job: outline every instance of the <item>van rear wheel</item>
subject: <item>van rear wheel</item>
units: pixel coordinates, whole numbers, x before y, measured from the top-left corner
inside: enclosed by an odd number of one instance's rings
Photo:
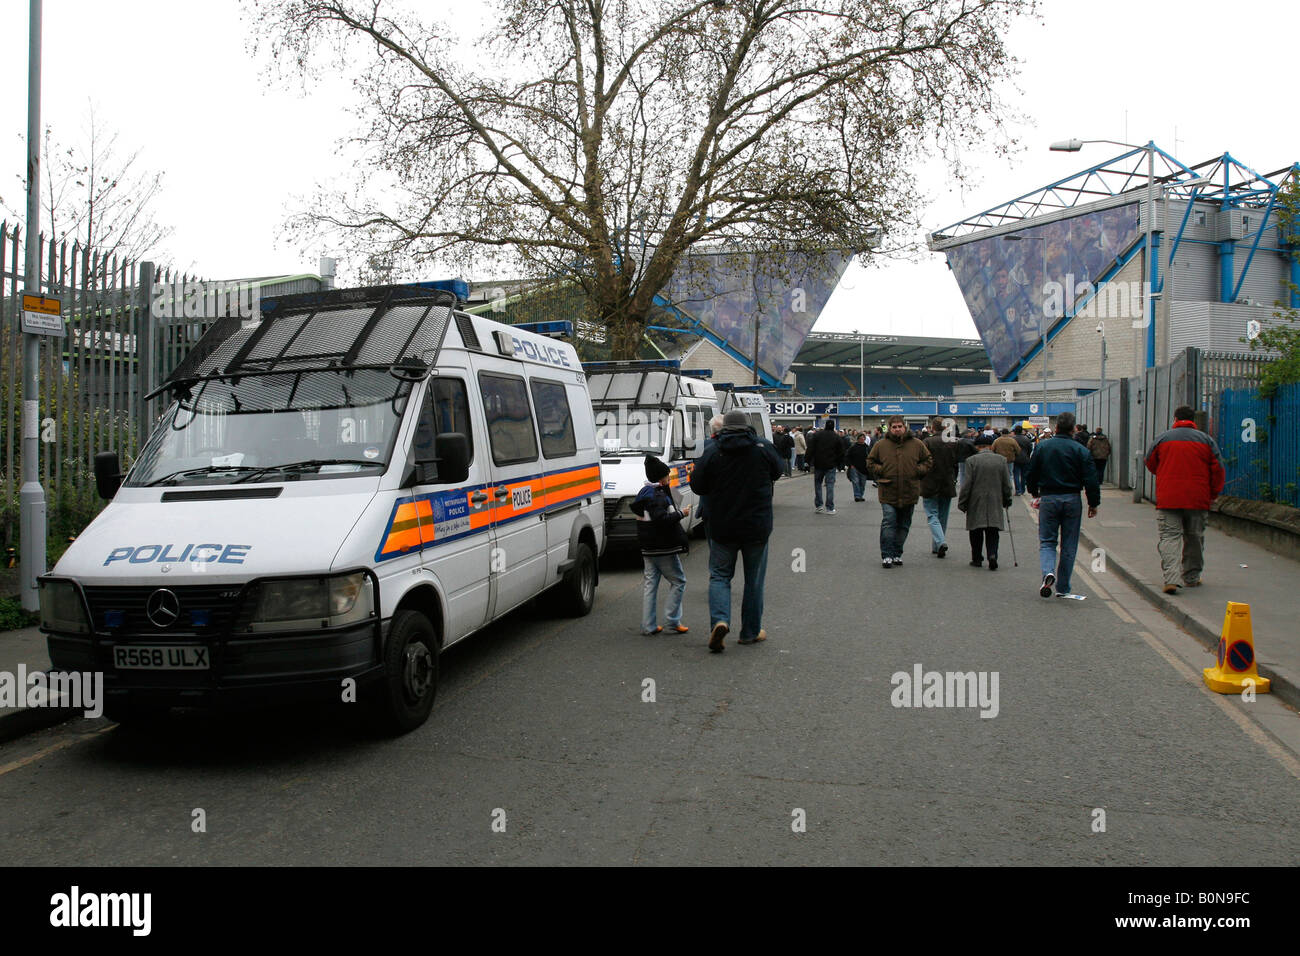
[[[406,733],[422,725],[427,719],[435,701],[439,670],[439,649],[435,629],[424,614],[411,610],[400,610],[394,615],[384,656],[384,673],[372,714],[377,729],[392,736]]]
[[[557,589],[558,604],[561,612],[574,617],[579,617],[588,615],[593,607],[596,582],[596,559],[591,547],[587,542],[579,542],[575,554],[575,564],[566,575]]]

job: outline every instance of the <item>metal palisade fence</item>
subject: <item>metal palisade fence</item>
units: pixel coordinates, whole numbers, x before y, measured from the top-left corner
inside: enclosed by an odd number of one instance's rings
[[[1219,444],[1226,470],[1225,493],[1248,499],[1280,502],[1296,507],[1300,503],[1300,384],[1284,385],[1268,398],[1261,397],[1257,386],[1265,359],[1257,355],[1205,352],[1202,359],[1201,398],[1209,416],[1209,430]]]
[[[50,241],[42,236],[40,240],[41,294],[60,299],[67,335],[41,337],[39,405],[42,481],[45,490],[51,559],[103,507],[95,492],[91,460],[98,451],[115,451],[127,465],[134,457],[157,409],[144,406],[144,384],[173,363],[203,329],[183,322],[147,322],[151,305],[157,305],[153,287],[193,281],[167,271],[154,278],[152,265],[103,254],[69,241]],[[0,486],[0,549],[16,548],[19,525],[18,494],[21,484],[22,353],[21,302],[22,288],[24,254],[20,230],[0,223]]]
[[[1256,352],[1225,352],[1188,347],[1163,366],[1147,369],[1139,376],[1110,382],[1078,400],[1078,421],[1104,428],[1111,441],[1112,455],[1106,478],[1122,488],[1132,488],[1135,480],[1141,483],[1141,496],[1150,501],[1155,499],[1155,479],[1141,464],[1146,451],[1157,436],[1172,427],[1174,410],[1183,403],[1206,414],[1205,430],[1218,442],[1227,474],[1225,494],[1248,499],[1274,501],[1300,506],[1300,395],[1300,385],[1285,386],[1269,399],[1259,397],[1260,375],[1272,356]]]

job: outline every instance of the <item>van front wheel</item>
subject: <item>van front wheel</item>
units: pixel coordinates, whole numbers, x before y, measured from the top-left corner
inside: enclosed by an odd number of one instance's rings
[[[434,628],[425,615],[413,610],[401,610],[394,615],[385,651],[384,674],[373,714],[378,730],[394,735],[406,733],[422,725],[427,719],[434,703],[439,673],[439,649]]]

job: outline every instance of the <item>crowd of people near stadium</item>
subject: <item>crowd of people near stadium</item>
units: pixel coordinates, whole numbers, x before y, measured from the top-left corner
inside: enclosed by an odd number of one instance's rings
[[[812,474],[814,515],[835,517],[835,483],[841,471],[850,479],[855,503],[865,502],[868,482],[875,490],[882,512],[880,535],[881,568],[900,569],[916,503],[921,502],[930,534],[930,555],[943,560],[949,552],[948,521],[953,500],[965,517],[971,566],[999,570],[1001,534],[1010,529],[1012,499],[1027,492],[1038,515],[1039,596],[1077,597],[1070,588],[1083,513],[1095,518],[1101,503],[1100,487],[1111,452],[1109,439],[1100,428],[1090,431],[1069,413],[1058,415],[1053,430],[969,428],[960,433],[953,421],[937,418],[915,433],[902,416],[890,417],[886,429],[839,429],[831,419],[821,427],[776,427],[771,441],[756,433],[742,412],[714,418],[704,450],[691,472],[690,486],[697,494],[709,544],[710,651],[720,652],[731,629],[731,586],[738,560],[744,563],[744,583],[739,644],[752,645],[767,639],[762,620],[768,542],[773,526],[773,486],[798,472]],[[1145,466],[1156,476],[1159,546],[1167,593],[1200,584],[1204,512],[1222,490],[1224,473],[1216,444],[1193,425],[1191,408],[1178,408],[1173,428],[1159,436],[1148,451]],[[688,547],[667,464],[647,455],[647,483],[633,505],[645,569],[642,632],[663,633],[656,616],[658,583],[664,578],[671,584],[666,626],[685,634],[680,614],[686,581],[680,558]]]

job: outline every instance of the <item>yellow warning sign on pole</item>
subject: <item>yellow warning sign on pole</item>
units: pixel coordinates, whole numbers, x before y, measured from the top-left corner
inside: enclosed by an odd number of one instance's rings
[[[1223,694],[1240,694],[1248,687],[1253,687],[1257,693],[1268,693],[1271,686],[1271,680],[1258,676],[1249,603],[1228,602],[1220,640],[1217,647],[1217,667],[1203,669],[1203,678],[1210,689]]]
[[[66,336],[65,322],[62,316],[61,303],[59,299],[45,296],[24,294],[21,327],[23,333],[48,335],[62,337]]]

